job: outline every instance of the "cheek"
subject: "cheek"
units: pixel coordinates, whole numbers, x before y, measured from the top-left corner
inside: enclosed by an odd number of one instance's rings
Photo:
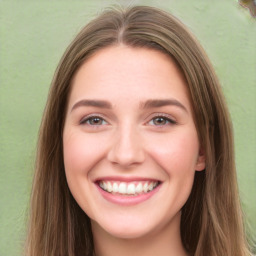
[[[100,160],[102,151],[102,145],[100,144],[95,136],[86,136],[80,132],[72,132],[66,131],[63,136],[63,143],[64,163],[66,172],[70,172],[70,171],[79,173],[84,174],[90,171],[90,170],[95,163]]]
[[[179,130],[179,131],[175,133],[171,133],[161,138],[158,135],[158,140],[155,139],[150,142],[159,142],[154,146],[150,147],[151,151],[149,153],[154,160],[161,168],[165,176],[165,187],[168,192],[169,198],[168,203],[166,200],[166,206],[168,209],[165,216],[168,221],[170,212],[172,216],[173,215],[180,211],[186,202],[191,192],[194,180],[195,171],[195,167],[197,160],[198,155],[199,145],[196,133],[192,131],[184,131]]]
[[[69,130],[65,129],[63,135],[63,148],[64,160],[65,172],[68,185],[71,192],[76,201],[88,216],[93,216],[92,209],[94,204],[91,200],[90,196],[90,192],[93,186],[91,180],[90,172],[100,160],[102,156],[102,150],[100,150],[101,145],[95,141],[94,136],[87,136],[79,131]]]
[[[197,160],[198,157],[199,145],[196,133],[194,132],[184,133],[175,133],[165,137],[160,141],[158,137],[158,146],[153,147],[153,146],[150,147],[151,151],[150,152],[151,155],[160,166],[170,175],[174,174],[183,176],[189,173],[194,174]]]

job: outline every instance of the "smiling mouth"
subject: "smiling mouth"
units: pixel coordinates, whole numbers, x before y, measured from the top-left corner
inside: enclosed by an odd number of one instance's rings
[[[154,190],[160,183],[159,181],[135,181],[131,182],[111,181],[99,181],[97,182],[99,187],[106,192],[117,195],[128,196],[136,196],[146,194]]]

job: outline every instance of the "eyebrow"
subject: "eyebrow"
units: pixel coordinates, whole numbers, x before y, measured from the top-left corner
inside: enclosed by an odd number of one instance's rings
[[[77,108],[79,107],[86,106],[90,106],[94,107],[103,108],[111,109],[112,107],[110,102],[102,100],[90,100],[85,99],[81,100],[74,104],[71,110],[72,111]]]
[[[189,112],[188,111],[184,105],[182,103],[175,99],[157,99],[155,100],[151,99],[153,100],[148,100],[144,103],[142,104],[142,108],[154,108],[166,106],[176,106],[182,109],[187,112]]]
[[[154,108],[168,106],[176,106],[184,110],[184,111],[188,112],[188,111],[184,105],[177,100],[175,99],[151,99],[141,103],[140,106],[143,109]],[[77,108],[80,107],[85,107],[87,106],[110,109],[112,108],[112,106],[110,102],[103,100],[93,100],[83,99],[74,104],[71,110],[72,111]]]

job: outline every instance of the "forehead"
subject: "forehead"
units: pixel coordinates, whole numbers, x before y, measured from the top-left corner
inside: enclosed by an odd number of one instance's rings
[[[189,102],[186,81],[182,73],[170,56],[159,51],[145,48],[134,48],[122,45],[117,46],[113,46],[99,50],[96,54],[90,57],[79,69],[73,78],[70,101],[81,99],[81,97],[94,98],[105,98],[114,99],[116,96],[120,98],[130,100],[134,99],[141,100],[154,97],[158,98],[175,97],[179,100],[185,101],[190,106]]]

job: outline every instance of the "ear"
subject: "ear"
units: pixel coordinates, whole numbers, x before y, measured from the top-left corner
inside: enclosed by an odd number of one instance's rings
[[[195,170],[198,171],[203,171],[205,169],[206,163],[206,159],[204,150],[201,148],[200,148],[196,164],[195,166]]]

